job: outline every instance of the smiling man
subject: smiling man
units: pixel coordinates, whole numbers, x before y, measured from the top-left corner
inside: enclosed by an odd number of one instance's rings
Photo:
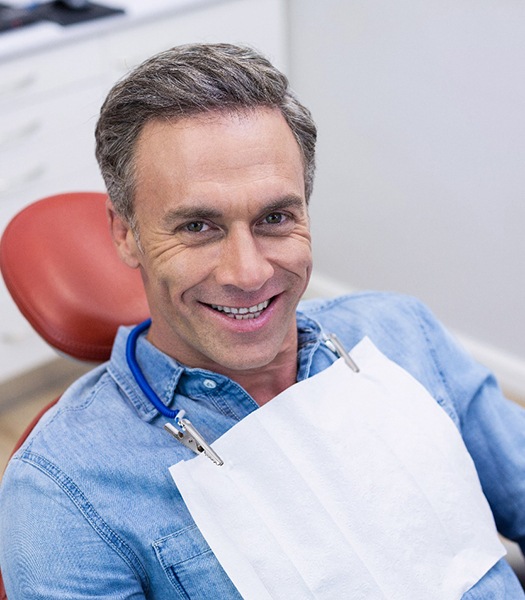
[[[110,361],[79,380],[41,422],[7,467],[0,493],[0,563],[9,600],[83,598],[228,600],[233,599],[514,600],[525,596],[506,560],[496,531],[521,543],[525,540],[525,416],[520,407],[504,399],[489,372],[466,355],[424,306],[410,297],[374,292],[299,303],[309,281],[312,265],[308,205],[313,185],[316,128],[309,112],[290,91],[286,77],[252,49],[223,44],[177,47],[151,58],[114,86],[103,106],[96,131],[97,157],[109,194],[107,209],[116,250],[126,265],[141,272],[152,320],[118,332]]]
[[[298,145],[281,112],[274,108],[259,107],[245,110],[189,117],[177,121],[153,120],[143,128],[136,145],[135,217],[137,225],[135,230],[109,206],[113,234],[121,256],[128,265],[142,270],[152,318],[148,338],[156,347],[191,367],[201,367],[229,376],[243,386],[260,405],[295,383],[297,366],[297,333],[295,310],[308,282],[311,269],[311,252],[302,155]]]

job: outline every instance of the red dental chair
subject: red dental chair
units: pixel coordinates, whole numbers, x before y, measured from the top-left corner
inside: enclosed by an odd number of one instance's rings
[[[106,193],[80,192],[50,196],[26,207],[12,219],[3,233],[0,243],[0,269],[7,287],[19,309],[39,335],[59,352],[80,360],[100,362],[108,359],[118,326],[139,323],[148,317],[149,313],[139,272],[124,265],[117,256],[110,234],[105,209]],[[19,448],[40,418],[58,399],[43,409],[26,429],[13,452]],[[7,599],[0,573],[0,600]]]

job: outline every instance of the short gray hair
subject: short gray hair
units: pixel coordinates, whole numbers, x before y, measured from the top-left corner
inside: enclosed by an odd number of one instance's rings
[[[161,118],[178,119],[213,111],[233,112],[261,108],[274,108],[281,112],[295,137],[301,151],[304,168],[306,201],[312,193],[315,165],[316,127],[309,110],[300,103],[290,89],[288,79],[263,56],[250,47],[223,44],[194,44],[179,46],[156,55],[142,63],[112,88],[103,104],[96,129],[96,157],[110,197],[117,213],[130,223],[134,225],[134,162],[136,142],[146,122]]]

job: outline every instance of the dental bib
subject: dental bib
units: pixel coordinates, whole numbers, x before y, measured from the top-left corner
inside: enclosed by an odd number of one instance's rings
[[[381,353],[366,337],[351,351],[360,371],[355,373],[340,359],[322,372],[291,387],[234,426],[211,446],[225,463],[219,467],[203,455],[173,465],[169,470],[192,516],[226,573],[246,600],[334,599],[371,600],[458,600],[506,553],[498,538],[490,508],[482,492],[476,470],[454,423],[420,383]]]

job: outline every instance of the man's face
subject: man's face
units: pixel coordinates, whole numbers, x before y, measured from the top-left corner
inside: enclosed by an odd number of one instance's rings
[[[137,143],[135,211],[140,245],[118,217],[113,216],[113,231],[121,255],[128,264],[141,269],[152,317],[149,339],[157,347],[189,366],[205,368],[226,374],[263,368],[287,360],[296,361],[297,342],[295,308],[307,285],[311,269],[311,249],[308,216],[304,192],[304,172],[299,147],[283,117],[277,110],[262,109],[241,114],[215,113],[173,121],[153,121],[145,126]]]

